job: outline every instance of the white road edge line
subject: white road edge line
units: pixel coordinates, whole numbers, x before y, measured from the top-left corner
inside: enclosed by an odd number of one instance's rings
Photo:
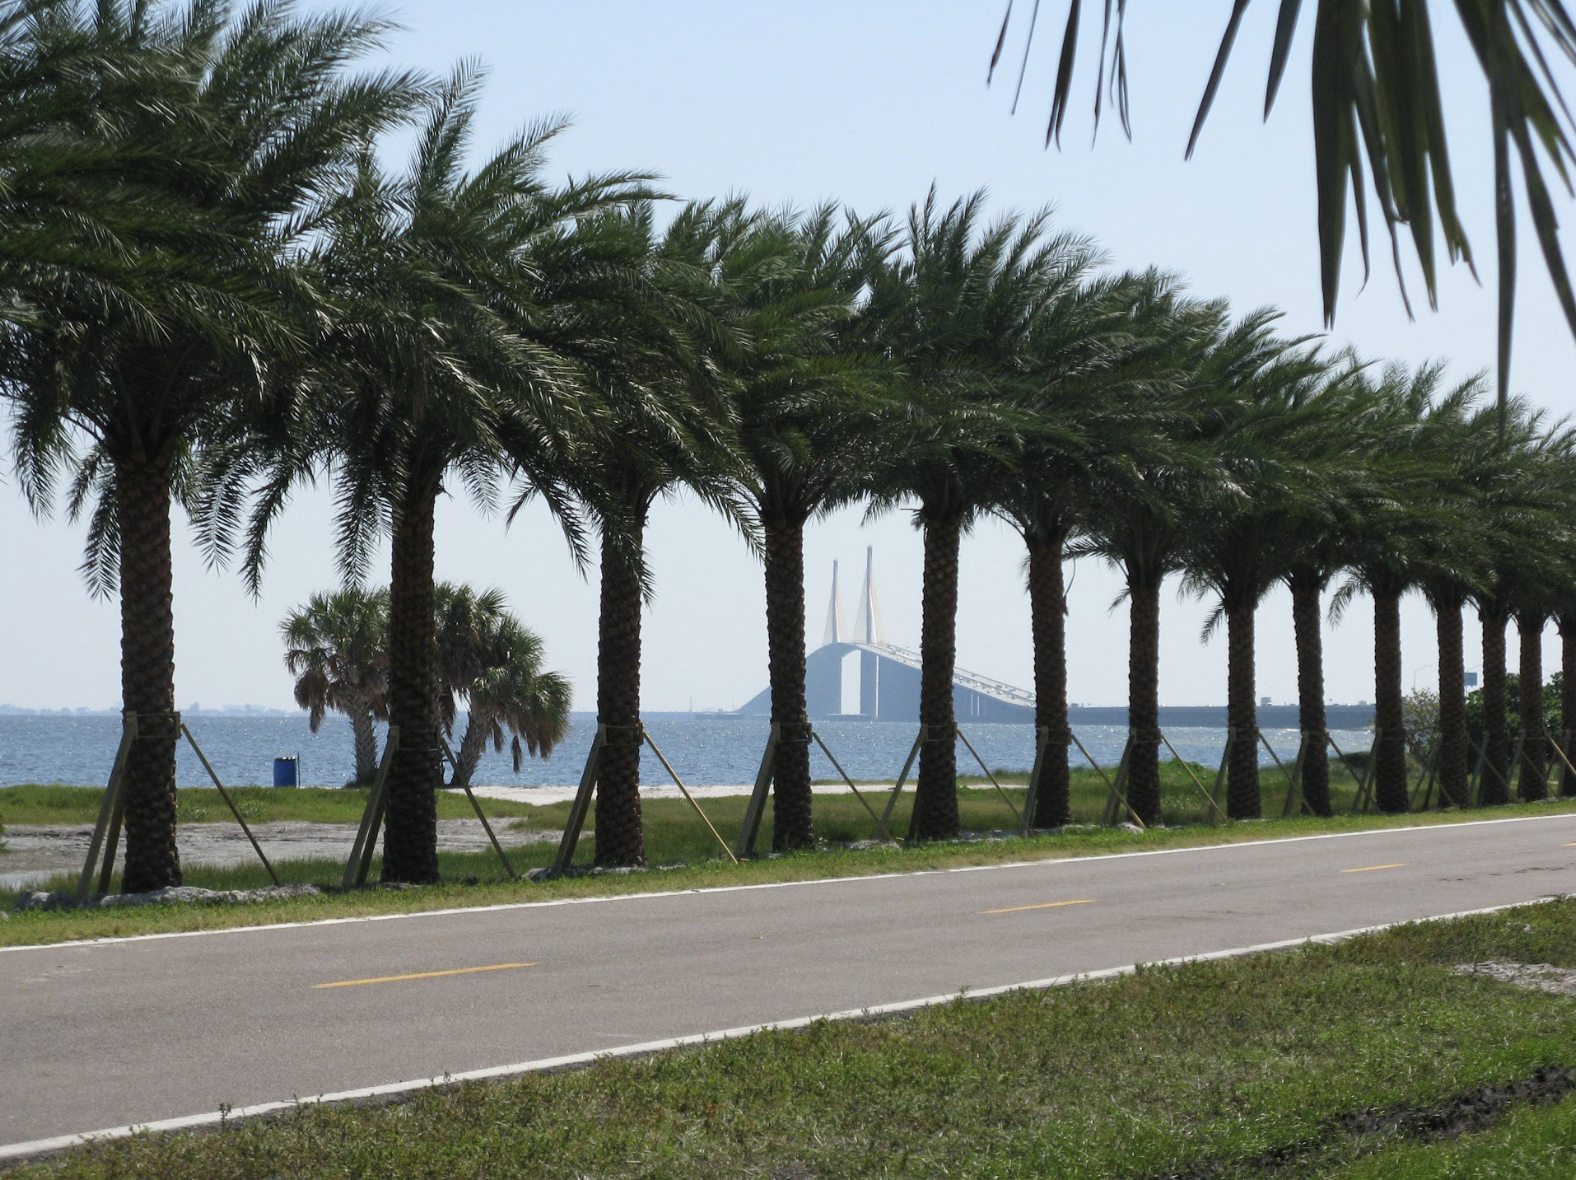
[[[1481,826],[1556,821],[1576,821],[1576,811],[1552,814],[1309,835],[1082,856],[1051,857],[940,869],[922,869],[865,875],[568,898],[356,916],[189,931],[164,932],[0,947],[0,954],[59,950],[64,948],[117,945],[136,942],[223,935],[254,934],[289,929],[488,913],[587,904],[600,904],[686,896],[870,882],[912,877],[994,871],[1034,867],[1074,865],[1120,859],[1208,853],[1293,843],[1413,833],[1450,832]]]
[[[819,1021],[848,1020],[901,1013],[966,999],[982,999],[1022,990],[1042,990],[1085,982],[1095,982],[1133,974],[1141,966],[1170,966],[1227,959],[1314,944],[1331,944],[1409,924],[1442,921],[1496,913],[1528,905],[1570,898],[1576,894],[1551,894],[1538,899],[1173,958],[1146,964],[1137,964],[933,996],[811,1016],[806,1016],[555,1057],[293,1099],[0,1146],[0,1160],[51,1153],[97,1141],[212,1126],[229,1120],[256,1117],[311,1104],[336,1103],[396,1095],[451,1084],[508,1077],[593,1064],[599,1059],[630,1057],[754,1035],[761,1032],[798,1029]]]

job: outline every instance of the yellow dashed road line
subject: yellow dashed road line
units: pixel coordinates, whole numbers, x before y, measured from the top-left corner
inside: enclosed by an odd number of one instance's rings
[[[492,965],[380,977],[323,983],[312,985],[315,989],[345,987],[433,978],[532,967],[535,963],[504,963]]]
[[[1071,900],[995,909],[981,912],[988,915],[1021,912],[1031,910],[1088,904],[1092,903],[1094,899],[1076,899]]]
[[[1358,873],[1406,867],[1410,862],[1399,862],[1397,863],[1369,866],[1339,870],[1343,873]]]

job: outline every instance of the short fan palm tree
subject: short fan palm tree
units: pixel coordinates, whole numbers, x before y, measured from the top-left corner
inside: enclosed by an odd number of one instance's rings
[[[354,737],[355,772],[353,786],[370,784],[378,767],[375,721],[387,719],[387,687],[388,592],[351,588],[336,592],[313,595],[305,606],[290,613],[280,625],[286,648],[285,665],[295,679],[294,694],[297,704],[308,711],[310,731],[317,733],[328,709],[347,715]]]
[[[516,773],[526,755],[547,757],[568,731],[572,692],[566,677],[543,669],[543,641],[509,613],[501,590],[478,592],[469,587],[440,582],[435,588],[440,713],[446,733],[452,737],[462,701],[467,717],[457,750],[449,787],[468,785],[488,744],[500,753],[508,744]]]

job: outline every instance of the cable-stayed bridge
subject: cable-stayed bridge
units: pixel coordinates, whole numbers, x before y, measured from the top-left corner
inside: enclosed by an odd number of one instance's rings
[[[831,597],[821,646],[807,656],[806,681],[808,713],[812,719],[839,717],[884,721],[918,722],[921,660],[917,652],[886,642],[873,575],[873,549],[867,549],[865,574],[852,627],[848,623],[840,593],[838,566],[834,561]],[[975,673],[955,668],[953,683],[954,707],[958,721],[1033,722],[1035,697],[1028,691]],[[741,715],[770,715],[771,701],[769,687],[738,710]]]

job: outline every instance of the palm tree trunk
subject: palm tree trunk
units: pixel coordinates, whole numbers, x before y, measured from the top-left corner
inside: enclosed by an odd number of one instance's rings
[[[409,487],[394,520],[391,562],[389,661],[389,720],[400,732],[386,787],[386,828],[382,879],[387,882],[433,883],[439,880],[436,840],[436,791],[442,786],[443,776],[438,738],[435,617],[434,606],[434,519],[437,479],[415,479]]]
[[[1061,529],[1047,535],[1025,534],[1028,551],[1028,584],[1031,612],[1037,728],[1045,731],[1047,744],[1039,761],[1040,771],[1034,794],[1034,812],[1024,818],[1031,828],[1061,827],[1071,822],[1069,752],[1071,733],[1068,722],[1065,638],[1065,592],[1063,572],[1063,549],[1067,530]]]
[[[1482,698],[1486,754],[1478,798],[1483,805],[1500,805],[1509,801],[1510,755],[1510,737],[1507,718],[1506,649],[1505,632],[1509,613],[1499,602],[1489,601],[1479,606],[1479,615],[1482,626],[1483,672]]]
[[[353,732],[355,759],[355,774],[354,785],[363,786],[370,784],[376,775],[378,756],[375,724],[370,710],[364,706],[350,709],[349,718]]]
[[[1255,677],[1254,606],[1232,601],[1226,607],[1228,642],[1228,723],[1234,737],[1228,760],[1227,803],[1228,816],[1233,819],[1261,818],[1262,811],[1257,750],[1259,741],[1256,719]]]
[[[1298,570],[1289,578],[1298,666],[1299,724],[1306,743],[1301,779],[1302,794],[1306,805],[1315,815],[1327,817],[1333,814],[1329,793],[1328,732],[1325,712],[1320,599],[1323,579],[1311,571]]]
[[[640,866],[646,864],[639,784],[640,751],[643,738],[639,707],[641,660],[641,585],[629,552],[638,552],[643,542],[645,511],[641,508],[629,525],[633,535],[623,542],[630,548],[622,550],[605,526],[602,548],[597,697],[599,725],[606,727],[597,778],[595,818],[595,861],[598,866],[617,867]]]
[[[761,514],[765,544],[765,587],[772,722],[780,728],[773,771],[773,849],[779,851],[815,847],[809,762],[809,727],[806,698],[806,656],[803,545],[803,520]]]
[[[1526,614],[1517,617],[1520,655],[1519,700],[1520,724],[1524,736],[1518,781],[1518,795],[1524,801],[1536,801],[1547,797],[1547,767],[1546,730],[1544,720],[1542,668],[1542,636],[1545,620],[1542,615]]]
[[[1464,679],[1464,641],[1461,599],[1453,598],[1436,604],[1436,628],[1438,644],[1439,722],[1437,766],[1442,797],[1454,806],[1465,807],[1468,800],[1469,766]]]
[[[1400,592],[1389,589],[1376,589],[1373,593],[1375,613],[1374,631],[1376,708],[1375,721],[1380,732],[1377,747],[1375,773],[1376,801],[1379,811],[1387,813],[1403,813],[1409,808],[1402,691],[1402,658],[1399,610]]]
[[[919,756],[919,770],[910,835],[915,840],[950,839],[959,835],[960,825],[957,794],[953,684],[955,668],[955,634],[958,594],[958,570],[962,520],[954,514],[924,519],[924,576],[922,609],[920,722],[926,734]]]
[[[124,769],[123,789],[126,842],[122,889],[131,894],[182,884],[182,875],[176,840],[176,800],[175,761],[178,727],[174,698],[174,637],[170,519],[171,484],[168,462],[132,457],[116,461],[116,505],[120,530],[120,587],[123,708],[136,717],[137,733]]]
[[[489,715],[479,715],[475,708],[467,711],[466,726],[459,747],[455,753],[457,762],[450,780],[450,788],[461,788],[470,784],[485,746],[491,725]]]
[[[1146,827],[1160,823],[1159,742],[1158,703],[1160,578],[1136,580],[1129,574],[1130,633],[1129,702],[1129,723],[1132,745],[1129,757],[1128,804]]]
[[[1564,758],[1560,769],[1560,797],[1576,797],[1576,775],[1565,762],[1576,765],[1576,613],[1563,613],[1556,618],[1561,640],[1561,727],[1564,732],[1560,737]]]

